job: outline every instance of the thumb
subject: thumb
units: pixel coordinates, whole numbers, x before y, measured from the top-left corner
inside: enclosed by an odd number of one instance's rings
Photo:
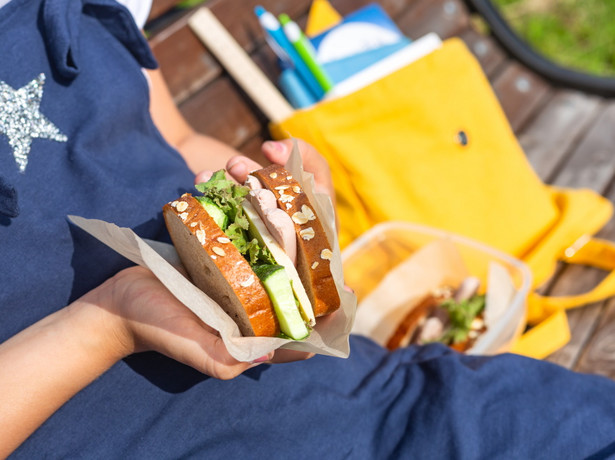
[[[291,139],[283,139],[285,140],[273,141],[267,141],[262,144],[261,149],[264,156],[271,162],[275,164],[283,165],[287,162],[291,152],[293,143]]]
[[[213,175],[213,171],[209,170],[203,170],[198,173],[195,177],[194,182],[195,185],[203,182],[207,182],[211,177]]]
[[[228,172],[238,183],[243,184],[247,177],[250,172],[263,168],[258,163],[245,156],[239,155],[233,157],[229,159],[226,165],[226,168]]]
[[[304,171],[314,174],[315,186],[315,191],[319,193],[329,194],[335,206],[335,193],[330,169],[328,164],[324,157],[310,144],[300,139],[295,139],[301,157]],[[264,142],[261,148],[263,155],[270,161],[276,164],[285,165],[289,158],[293,147],[294,139],[284,139],[277,141],[268,141]]]

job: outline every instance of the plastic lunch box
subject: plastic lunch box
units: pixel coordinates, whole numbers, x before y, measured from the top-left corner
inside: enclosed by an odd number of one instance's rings
[[[444,238],[453,242],[460,253],[471,275],[478,276],[485,284],[490,262],[495,262],[506,268],[517,291],[508,308],[496,323],[481,335],[474,345],[467,353],[472,354],[494,354],[508,351],[515,340],[524,330],[526,323],[526,300],[531,284],[531,272],[525,264],[517,259],[500,251],[465,237],[429,227],[403,222],[386,222],[375,226],[346,247],[342,254],[345,282],[355,291],[359,302],[375,288],[390,270],[406,259],[423,246],[433,241]]]

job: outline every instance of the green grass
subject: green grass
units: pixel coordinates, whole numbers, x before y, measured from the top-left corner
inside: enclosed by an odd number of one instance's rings
[[[516,31],[539,52],[560,64],[572,68],[603,76],[615,76],[615,0],[493,0]]]

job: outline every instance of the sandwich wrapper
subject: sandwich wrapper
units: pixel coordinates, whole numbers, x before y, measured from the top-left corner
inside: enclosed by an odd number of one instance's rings
[[[471,275],[461,254],[453,242],[446,239],[440,239],[427,244],[390,271],[370,293],[360,300],[352,332],[369,337],[384,347],[403,319],[419,302],[426,294],[445,286],[457,288],[465,278]],[[494,328],[505,313],[517,291],[508,271],[499,263],[490,260],[487,268],[486,283],[482,288],[486,288],[486,304],[484,315],[487,331],[479,336],[473,346],[466,352],[471,354],[477,350],[486,351],[481,343]]]
[[[355,295],[344,289],[344,285],[341,255],[335,228],[335,213],[330,199],[327,195],[314,193],[313,175],[303,171],[301,158],[296,143],[285,167],[299,183],[310,199],[332,245],[333,256],[331,260],[331,269],[341,301],[341,307],[333,314],[317,319],[317,323],[308,338],[300,341],[279,338],[259,337],[242,337],[235,323],[216,302],[190,282],[185,275],[178,255],[172,245],[140,238],[130,228],[123,228],[105,221],[74,216],[68,216],[73,223],[133,262],[151,270],[173,295],[204,322],[219,332],[230,354],[239,361],[250,362],[278,348],[284,348],[345,358],[349,355],[349,336],[354,320],[357,302]]]

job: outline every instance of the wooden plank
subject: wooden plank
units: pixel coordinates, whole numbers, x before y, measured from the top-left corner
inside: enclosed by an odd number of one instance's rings
[[[187,24],[189,16],[184,16],[150,40],[150,45],[155,56],[159,63],[161,71],[173,96],[177,103],[181,103],[201,88],[218,76],[222,71],[217,61],[189,28]]]
[[[600,102],[599,98],[573,91],[562,90],[557,92],[540,111],[532,122],[519,136],[519,141],[535,171],[543,180],[548,182],[554,175],[557,169],[577,144],[582,136],[600,112]]]
[[[496,73],[501,67],[506,60],[505,53],[496,43],[492,38],[482,35],[471,27],[462,31],[460,37],[466,44],[479,61],[486,75],[492,80]]]
[[[602,111],[580,143],[574,154],[566,164],[564,168],[553,182],[555,185],[562,186],[588,187],[601,193],[605,191],[606,187],[612,179],[615,173],[615,163],[613,159],[613,147],[615,140],[615,103],[611,103]]]
[[[519,140],[532,166],[540,178],[546,182],[551,180],[587,130],[588,125],[592,122],[600,111],[599,99],[582,93],[566,90],[556,91],[555,96],[547,102],[543,108],[539,108],[531,123],[520,133]],[[560,263],[552,278],[536,290],[541,294],[545,294],[551,291],[565,267]]]
[[[386,11],[389,16],[395,20],[401,13],[418,1],[419,0],[379,0],[374,3],[377,3]],[[357,10],[362,7],[374,2],[374,0],[330,0],[331,5],[343,16],[347,15]]]
[[[569,369],[575,369],[582,353],[590,340],[596,329],[596,324],[600,317],[603,308],[603,304],[592,304],[576,310],[568,312],[568,317],[569,325],[572,331],[571,338],[568,344],[545,359],[545,360]]]
[[[578,364],[574,363],[574,369],[583,372],[599,373],[607,376],[611,378],[615,378],[615,356],[613,356],[613,350],[615,334],[612,333],[615,326],[615,300],[611,299],[602,304],[602,310],[596,314],[596,319],[594,322],[595,328],[587,334],[587,340],[583,347],[580,347],[577,354]],[[615,215],[597,235],[599,237],[615,241]],[[613,202],[615,202],[615,188],[612,183],[610,189],[605,196]],[[596,282],[600,282],[606,273],[600,272],[601,276],[596,278]],[[569,317],[575,312],[570,312]]]
[[[615,240],[615,214],[604,227],[597,233],[597,237],[611,240]],[[607,193],[603,195],[613,203],[615,203],[615,184],[611,183],[610,187]]]
[[[443,39],[451,37],[460,33],[469,26],[469,18],[467,9],[463,3],[459,0],[416,0],[397,18],[397,22],[403,33],[412,39],[417,39],[430,32],[435,32]]]
[[[152,5],[148,19],[150,21],[158,18],[170,10],[182,0],[153,0]]]
[[[283,13],[287,14],[293,18],[298,18],[306,14],[311,4],[311,0],[211,0],[208,4],[208,6],[219,20],[244,49],[251,51],[264,41],[264,35],[257,18],[253,12],[255,7],[260,5],[276,15]]]
[[[592,346],[593,336],[597,332],[598,325],[605,310],[605,302],[599,302],[568,311],[567,315],[571,331],[571,340],[566,346],[549,356],[547,360],[571,369],[576,369],[579,361],[587,346]],[[554,287],[551,291],[551,295],[577,294],[590,289],[598,284],[604,277],[606,273],[600,270],[579,266],[569,266],[561,273],[561,282],[554,283]],[[600,233],[599,237],[615,239],[615,232],[611,229]],[[615,225],[611,220],[611,226]],[[583,366],[588,367],[587,362]]]
[[[603,375],[615,380],[615,342],[612,337],[615,337],[615,301],[611,300],[607,304],[594,334],[592,335],[587,347],[583,352],[578,364],[575,368],[576,371]]]
[[[538,175],[543,181],[548,182],[569,156],[578,143],[579,139],[585,134],[588,126],[595,118],[600,111],[599,99],[578,92],[561,90],[542,107],[537,109],[537,113],[529,125],[520,133],[519,140],[532,166]],[[543,295],[550,292],[565,267],[560,263],[552,278],[538,288],[538,292]]]
[[[509,62],[501,73],[493,81],[493,87],[512,128],[516,133],[520,132],[524,125],[531,117],[537,109],[543,105],[550,95],[550,89],[547,83],[539,77],[532,73],[516,62]]]
[[[209,135],[229,144],[234,147],[238,147],[256,134],[261,131],[262,127],[266,122],[255,107],[243,97],[241,90],[228,77],[218,79],[180,105],[180,110],[189,123],[199,132]]]
[[[615,135],[611,130],[615,119],[615,103],[609,103],[601,112],[554,181],[557,185],[565,187],[583,187],[590,188],[601,194],[605,192],[615,176],[615,165],[613,165],[612,156],[606,152]],[[574,367],[595,329],[603,309],[603,302],[569,311],[568,316],[571,328],[571,341],[563,348],[549,357],[548,360],[567,367]],[[570,266],[565,268],[548,294],[553,295],[575,294],[588,291],[604,278],[604,272],[586,267]],[[615,222],[611,221],[598,235],[602,237],[615,239]]]

